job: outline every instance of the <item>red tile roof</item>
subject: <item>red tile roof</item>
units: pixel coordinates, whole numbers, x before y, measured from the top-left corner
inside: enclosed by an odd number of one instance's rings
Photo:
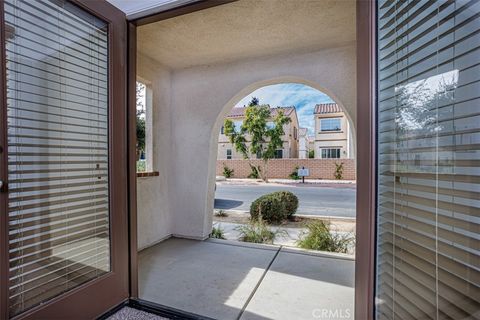
[[[291,106],[293,107],[282,107],[270,108],[271,110],[271,117],[275,117],[278,111],[278,110],[282,110],[285,116],[289,117],[295,110],[295,107]],[[228,118],[244,117],[245,113],[246,107],[237,107],[232,109],[230,113],[227,117]]]
[[[321,114],[336,113],[343,112],[342,108],[335,103],[329,103],[325,104],[318,104],[316,105],[314,110],[314,114]]]

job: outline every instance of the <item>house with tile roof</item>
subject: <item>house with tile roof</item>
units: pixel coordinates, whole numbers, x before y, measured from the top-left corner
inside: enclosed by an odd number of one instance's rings
[[[298,158],[299,124],[296,109],[293,105],[289,107],[280,107],[270,108],[271,112],[271,116],[272,120],[280,110],[286,117],[290,117],[291,121],[283,127],[285,134],[282,137],[283,144],[282,148],[278,149],[276,153],[276,158]],[[219,134],[217,159],[221,160],[226,159],[243,159],[242,154],[236,151],[234,146],[230,142],[228,137],[224,133],[224,127],[222,126]],[[226,118],[233,121],[236,128],[239,130],[245,118],[246,107],[234,107]],[[269,122],[269,125],[273,125],[273,122]]]
[[[332,158],[353,158],[354,156],[351,150],[351,135],[349,122],[342,108],[335,103],[329,103],[325,104],[317,104],[314,109],[315,125],[314,157],[323,159]]]

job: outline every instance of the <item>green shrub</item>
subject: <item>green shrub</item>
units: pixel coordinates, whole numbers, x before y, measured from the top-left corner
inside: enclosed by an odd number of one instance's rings
[[[335,171],[334,176],[336,180],[342,180],[343,178],[343,174],[344,166],[343,162],[339,164],[337,163],[335,163]]]
[[[297,196],[288,191],[277,191],[260,197],[251,204],[250,210],[251,220],[257,220],[261,217],[266,223],[279,223],[295,214],[299,203]]]
[[[215,211],[214,216],[219,217],[228,217],[228,213],[223,210],[220,210],[216,212]]]
[[[295,180],[299,180],[300,178],[299,174],[298,176],[298,171],[299,167],[297,167],[299,166],[295,167],[294,171],[292,171],[292,173],[288,176],[292,179]]]
[[[234,169],[230,169],[229,167],[224,164],[223,169],[223,174],[225,178],[229,178],[233,177],[234,173]]]
[[[259,179],[260,177],[259,169],[257,167],[253,166],[250,164],[249,164],[251,169],[251,173],[248,176],[248,178],[255,179]]]
[[[330,224],[322,221],[317,221],[311,223],[306,226],[307,230],[300,235],[300,238],[297,243],[299,247],[306,249],[343,253],[347,253],[351,244],[353,244],[354,240],[353,236],[350,234],[341,235],[337,233],[333,233],[330,229]]]
[[[286,205],[279,195],[274,193],[264,195],[255,200],[251,205],[250,210],[250,215],[252,220],[255,221],[261,219],[268,223],[279,223],[286,219],[288,215],[286,208]]]
[[[212,230],[211,234],[209,236],[210,238],[221,239],[226,239],[224,235],[224,232],[222,228],[218,227],[213,227]]]
[[[240,235],[239,239],[240,241],[256,243],[262,243],[273,244],[274,241],[279,235],[286,236],[287,232],[284,230],[270,230],[266,224],[263,220],[259,219],[260,220],[253,221],[246,225],[242,225],[236,228],[237,231],[239,231]]]
[[[278,191],[271,194],[278,196],[283,203],[284,203],[286,211],[287,211],[287,218],[288,218],[295,214],[298,208],[299,202],[298,197],[294,194],[292,192],[286,191]]]

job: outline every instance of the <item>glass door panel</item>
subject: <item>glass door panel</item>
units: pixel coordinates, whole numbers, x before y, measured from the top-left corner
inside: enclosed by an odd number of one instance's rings
[[[85,284],[122,270],[122,280],[127,278],[126,268],[114,268],[112,242],[113,226],[118,226],[112,213],[112,182],[110,178],[114,167],[118,169],[118,164],[112,165],[112,144],[121,138],[112,136],[111,91],[111,23],[99,18],[84,7],[65,0],[38,1],[4,0],[3,7],[5,28],[6,120],[8,167],[8,316],[12,317],[50,301]],[[120,109],[115,115],[126,112]],[[126,285],[122,281],[123,293]]]
[[[379,1],[377,14],[378,128],[378,172],[376,311],[376,319],[472,319],[480,316],[480,68],[480,4],[475,1]]]

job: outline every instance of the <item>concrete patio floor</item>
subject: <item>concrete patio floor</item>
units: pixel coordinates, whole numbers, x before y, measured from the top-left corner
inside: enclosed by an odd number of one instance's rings
[[[354,293],[354,260],[350,257],[340,255],[317,253],[278,246],[257,245],[225,240],[210,240],[202,241],[172,238],[139,252],[139,295],[141,299],[211,318],[224,320],[233,319],[289,319],[353,319]]]

